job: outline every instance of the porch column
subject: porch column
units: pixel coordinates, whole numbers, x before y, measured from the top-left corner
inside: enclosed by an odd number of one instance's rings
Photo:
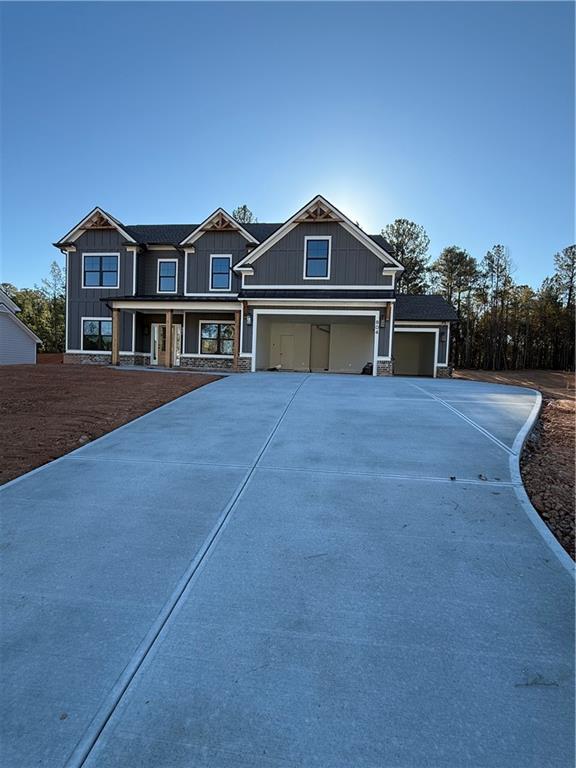
[[[234,331],[233,354],[233,369],[237,371],[238,369],[239,354],[240,348],[240,331],[241,315],[240,311],[234,311]]]
[[[166,353],[167,367],[171,368],[173,365],[172,349],[173,327],[173,310],[170,309],[166,311]]]
[[[112,339],[111,362],[112,365],[119,365],[120,332],[120,310],[114,308],[112,311]]]

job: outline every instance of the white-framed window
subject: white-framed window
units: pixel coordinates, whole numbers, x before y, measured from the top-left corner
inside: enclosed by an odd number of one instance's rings
[[[82,253],[82,288],[99,289],[99,288],[116,289],[119,287],[119,253]]]
[[[306,236],[304,250],[304,269],[303,278],[309,280],[322,280],[330,278],[331,244],[331,236]]]
[[[226,321],[200,321],[199,338],[199,352],[203,355],[226,356],[233,356],[234,350],[234,339],[235,329],[234,322]]]
[[[111,351],[112,347],[112,320],[108,317],[82,317],[82,338],[81,349],[85,351]]]
[[[210,256],[210,283],[209,287],[211,291],[230,291],[231,287],[231,272],[232,256],[225,254],[214,254]]]
[[[178,263],[178,259],[158,259],[157,270],[157,293],[177,293]]]

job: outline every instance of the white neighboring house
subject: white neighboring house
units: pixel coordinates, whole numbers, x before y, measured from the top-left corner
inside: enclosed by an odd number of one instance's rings
[[[16,316],[20,309],[5,292],[0,289],[0,365],[17,364],[36,364],[37,345],[42,341]]]

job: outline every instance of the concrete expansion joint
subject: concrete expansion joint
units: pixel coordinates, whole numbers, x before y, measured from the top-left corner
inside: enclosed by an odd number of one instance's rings
[[[232,513],[254,473],[263,455],[284,419],[296,396],[311,374],[307,374],[296,387],[251,466],[226,506],[219,519],[160,612],[158,617],[145,637],[88,727],[65,764],[65,768],[82,768],[85,764],[103,732],[142,666],[176,616],[178,609],[190,592],[195,578],[203,564],[215,547],[228,523]]]
[[[509,455],[517,455],[514,450],[501,441],[491,433],[476,422],[468,417],[459,410],[446,401],[436,395],[417,385],[412,384],[413,387],[429,395],[429,397],[438,402],[489,439]]]

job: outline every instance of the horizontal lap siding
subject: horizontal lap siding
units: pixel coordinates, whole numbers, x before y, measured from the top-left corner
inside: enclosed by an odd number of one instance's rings
[[[36,343],[16,321],[6,312],[0,311],[0,365],[11,364],[23,364],[36,362]]]
[[[385,263],[339,224],[335,223],[318,224],[314,223],[299,224],[266,252],[262,254],[252,265],[255,273],[253,277],[246,277],[245,286],[272,285],[276,286],[289,285],[301,285],[309,287],[316,287],[324,285],[370,285],[390,287],[390,279],[381,274]],[[308,280],[304,278],[305,236],[332,236],[330,280]]]

